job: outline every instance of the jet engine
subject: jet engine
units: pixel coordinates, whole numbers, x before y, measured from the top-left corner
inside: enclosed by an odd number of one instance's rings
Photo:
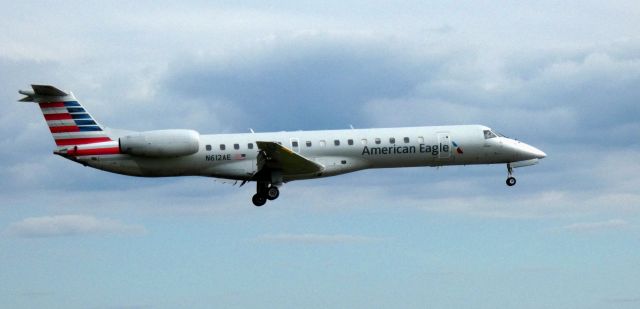
[[[136,156],[153,157],[176,157],[190,155],[199,151],[199,133],[193,130],[179,129],[171,130],[159,130],[140,132],[132,134],[119,138],[119,144],[120,152]]]

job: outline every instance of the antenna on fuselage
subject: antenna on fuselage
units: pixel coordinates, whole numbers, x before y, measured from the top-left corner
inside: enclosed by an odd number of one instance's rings
[[[249,128],[249,129],[251,133],[255,133],[253,129],[251,128]]]
[[[355,129],[353,125],[351,124],[349,125],[351,129]]]

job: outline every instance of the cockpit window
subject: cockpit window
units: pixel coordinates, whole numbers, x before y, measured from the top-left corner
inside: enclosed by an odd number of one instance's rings
[[[497,135],[490,130],[486,130],[482,131],[484,132],[484,137],[485,139],[489,139],[497,137]]]

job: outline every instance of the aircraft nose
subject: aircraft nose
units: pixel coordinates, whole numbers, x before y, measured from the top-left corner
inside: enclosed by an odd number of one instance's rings
[[[526,157],[540,159],[547,157],[546,153],[537,148],[527,144],[523,143],[522,142],[519,148],[520,152]]]

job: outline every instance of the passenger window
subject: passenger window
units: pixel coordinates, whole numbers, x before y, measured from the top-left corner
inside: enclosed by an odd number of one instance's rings
[[[239,144],[234,144],[234,148],[235,150],[239,150],[240,147]]]
[[[340,141],[338,140],[334,140],[334,144],[335,146],[339,146],[340,145]]]
[[[312,142],[310,141],[306,141],[306,145],[307,147],[311,147],[312,146]]]
[[[381,143],[381,139],[379,138],[375,138],[375,144],[380,144]]]
[[[352,146],[354,143],[353,139],[348,139],[348,145]]]
[[[220,150],[225,150],[226,147],[225,144],[220,144]]]
[[[409,143],[410,141],[409,137],[404,137],[404,143]]]
[[[320,140],[320,145],[321,147],[325,147],[326,145],[326,141],[324,140]]]
[[[419,137],[418,138],[418,142],[421,144],[425,143],[424,142],[424,138],[421,136]]]
[[[362,146],[363,145],[367,145],[367,139],[361,139]]]
[[[391,137],[389,140],[390,145],[391,144],[395,144],[395,138]]]
[[[206,147],[206,151],[211,151],[212,149],[211,145],[206,145],[205,149]]]
[[[248,145],[248,149],[253,149],[253,143],[248,143],[247,147]]]
[[[298,141],[292,141],[292,147],[298,147]]]

